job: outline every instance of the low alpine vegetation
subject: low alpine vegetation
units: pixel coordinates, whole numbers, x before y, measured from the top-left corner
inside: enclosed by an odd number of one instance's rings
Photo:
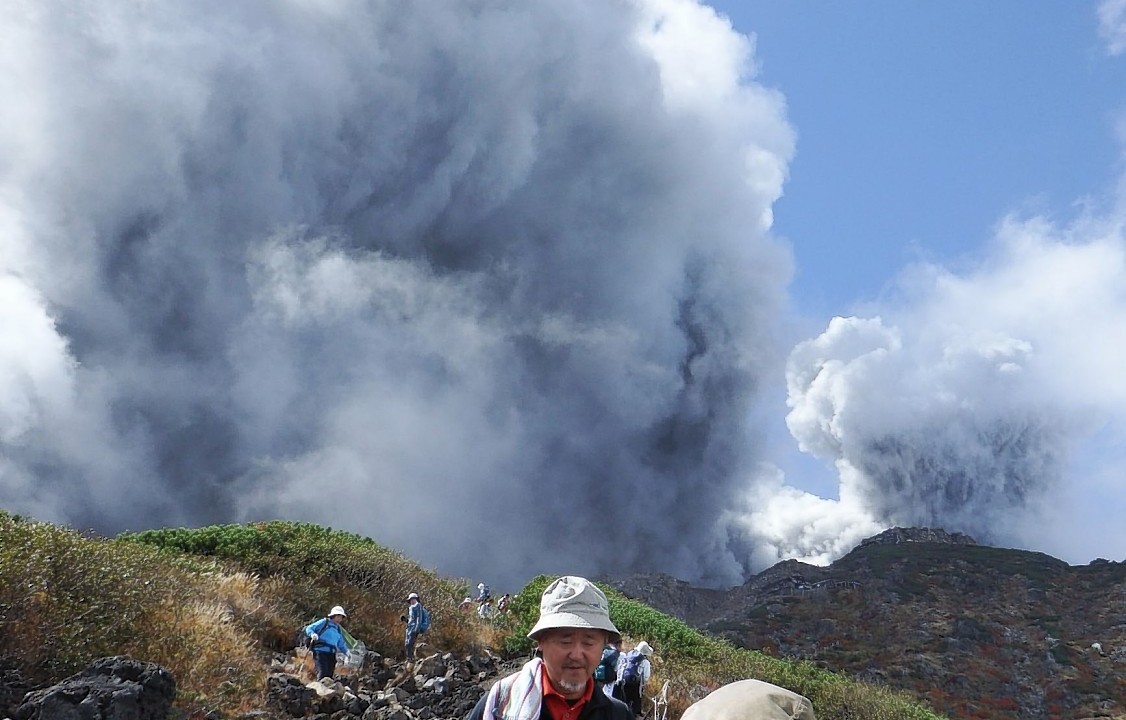
[[[469,594],[466,580],[444,578],[366,537],[303,523],[270,522],[189,529],[164,529],[102,538],[0,512],[0,637],[8,660],[36,685],[57,681],[102,656],[124,654],[165,665],[180,687],[177,704],[186,714],[256,710],[262,699],[262,670],[272,653],[291,650],[296,631],[338,603],[349,609],[348,631],[379,653],[396,658],[401,651],[405,598],[409,592],[419,592],[432,617],[431,646],[462,654],[489,648],[517,657],[531,649],[525,635],[537,617],[540,594],[553,577],[539,576],[512,597],[507,614],[484,619],[458,610],[459,600]],[[938,720],[938,716],[901,696],[852,681],[806,663],[789,663],[706,637],[674,619],[603,586],[611,603],[611,614],[629,646],[644,638],[656,649],[651,694],[669,681],[670,717],[676,717],[692,702],[723,683],[752,676],[782,685],[810,697],[821,719]]]

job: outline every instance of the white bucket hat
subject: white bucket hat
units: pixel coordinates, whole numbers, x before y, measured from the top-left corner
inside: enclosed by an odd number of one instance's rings
[[[328,617],[339,615],[347,617],[347,614],[342,606],[337,605],[332,608],[328,614]]]
[[[652,647],[644,640],[637,644],[635,649],[642,655],[647,657],[652,655],[653,651]]]
[[[527,636],[533,640],[542,631],[554,628],[587,628],[605,630],[611,634],[611,639],[620,639],[620,633],[611,621],[609,615],[609,603],[604,593],[587,579],[574,576],[563,576],[552,582],[545,590],[541,598],[539,619]]]
[[[407,599],[408,601],[412,599],[419,599],[419,595],[415,592],[412,592],[408,594]]]

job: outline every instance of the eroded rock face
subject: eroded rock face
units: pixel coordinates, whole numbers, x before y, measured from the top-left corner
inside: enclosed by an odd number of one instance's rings
[[[176,693],[176,684],[171,674],[164,668],[156,664],[136,660],[123,656],[101,658],[86,669],[50,687],[28,693],[13,714],[13,720],[166,720]]]
[[[939,528],[910,528],[894,527],[864,540],[860,544],[860,548],[872,544],[897,544],[907,542],[914,542],[961,545],[977,545],[976,541],[971,536],[958,532],[951,533]]]
[[[743,585],[712,595],[674,579],[654,577],[611,584],[636,599],[739,646],[790,659],[806,660],[872,683],[908,692],[947,717],[1038,720],[1087,717],[1126,717],[1126,688],[1121,681],[1126,665],[1126,563],[1102,559],[1077,567],[1042,553],[978,545],[967,535],[934,528],[893,528],[868,539],[829,566],[815,566],[792,560],[783,561],[748,579]]]

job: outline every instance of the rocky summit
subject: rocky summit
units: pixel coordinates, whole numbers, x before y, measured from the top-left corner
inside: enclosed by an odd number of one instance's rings
[[[826,568],[785,560],[729,590],[699,588],[665,575],[641,575],[605,580],[621,592],[736,645],[791,659],[805,659],[864,680],[909,692],[948,717],[1047,720],[1126,717],[1126,564],[1102,559],[1078,567],[1041,553],[982,546],[966,535],[925,528],[894,528],[869,539]]]

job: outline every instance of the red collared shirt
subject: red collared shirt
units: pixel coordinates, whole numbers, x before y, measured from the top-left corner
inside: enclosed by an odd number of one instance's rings
[[[576,720],[580,715],[587,702],[591,699],[595,684],[592,677],[587,680],[586,688],[582,697],[575,701],[568,700],[556,690],[547,673],[545,666],[541,666],[544,692],[544,702],[553,720]]]

